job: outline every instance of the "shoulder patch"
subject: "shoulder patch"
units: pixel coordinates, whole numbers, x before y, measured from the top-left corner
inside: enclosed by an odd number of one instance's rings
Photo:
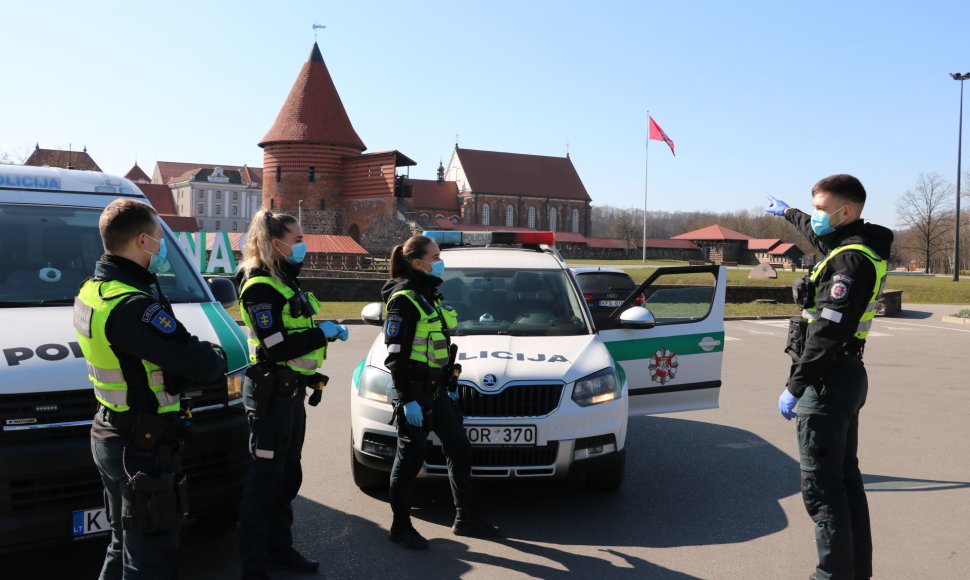
[[[272,304],[266,303],[259,303],[249,307],[250,312],[254,313],[259,312],[265,310],[272,310]]]
[[[389,315],[385,327],[385,334],[389,337],[395,337],[399,334],[403,318],[398,315]]]
[[[271,310],[265,310],[260,312],[254,312],[253,317],[257,326],[260,328],[269,328],[273,323],[273,316]]]
[[[852,277],[844,274],[835,274],[832,278],[833,281],[838,282],[843,282],[847,284],[851,284],[854,280]]]
[[[838,281],[833,284],[830,293],[831,297],[836,300],[842,300],[848,297],[849,291],[849,284],[842,281]]]
[[[165,334],[173,333],[177,327],[177,323],[174,317],[159,307],[156,314],[150,319],[150,324]]]
[[[154,303],[147,307],[143,314],[141,318],[142,322],[149,322],[156,313],[161,309],[161,305],[158,303]]]

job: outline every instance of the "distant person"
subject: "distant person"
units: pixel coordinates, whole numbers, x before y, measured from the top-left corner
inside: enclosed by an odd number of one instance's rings
[[[74,324],[98,405],[91,428],[92,452],[105,489],[106,507],[112,532],[100,578],[104,580],[166,579],[175,577],[179,527],[186,507],[187,481],[181,472],[182,429],[180,395],[190,383],[211,383],[226,373],[226,363],[222,351],[190,334],[174,316],[171,305],[162,293],[155,274],[165,265],[166,249],[163,229],[153,208],[139,201],[119,198],[105,207],[98,222],[105,253],[96,264],[93,276],[82,284],[74,305]]]
[[[320,562],[304,557],[292,545],[293,502],[302,484],[301,457],[306,427],[307,387],[314,391],[308,402],[315,406],[320,400],[324,379],[317,371],[325,360],[328,340],[348,340],[348,327],[327,321],[318,325],[313,319],[319,312],[319,303],[312,293],[303,292],[297,279],[307,249],[300,224],[292,216],[262,209],[252,217],[237,279],[240,289],[240,313],[248,332],[251,364],[243,385],[244,400],[249,420],[251,463],[240,510],[239,543],[244,579],[266,579],[269,567],[299,573],[316,574]]]
[[[397,448],[390,476],[390,500],[393,516],[389,539],[409,549],[426,549],[429,543],[413,527],[410,517],[414,481],[424,462],[429,432],[433,430],[441,441],[448,465],[449,478],[456,514],[452,530],[455,535],[486,537],[499,536],[499,528],[482,519],[474,510],[471,477],[471,448],[462,425],[462,415],[457,403],[457,378],[451,373],[454,362],[448,331],[457,325],[457,312],[442,304],[439,291],[445,266],[436,243],[429,237],[418,235],[395,247],[391,255],[390,278],[381,291],[387,307],[384,337],[388,354],[385,364],[391,372],[395,396],[395,417],[398,434]]]
[[[814,213],[810,216],[770,196],[767,213],[783,216],[826,256],[804,277],[795,281],[794,291],[803,316],[792,318],[786,350],[793,359],[787,386],[779,398],[779,410],[786,421],[797,417],[802,495],[808,512],[814,522],[818,563],[812,579],[869,579],[872,574],[872,543],[868,508],[857,455],[859,414],[867,399],[868,381],[862,354],[884,285],[893,234],[887,228],[862,221],[861,215],[867,195],[859,179],[842,173],[821,179],[811,190]]]

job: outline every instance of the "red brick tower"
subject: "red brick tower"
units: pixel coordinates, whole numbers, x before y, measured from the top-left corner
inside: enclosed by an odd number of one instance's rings
[[[264,149],[263,206],[302,215],[303,228],[307,233],[342,234],[344,173],[342,157],[359,157],[366,147],[354,129],[341,101],[318,47],[315,43],[273,125],[258,145]]]

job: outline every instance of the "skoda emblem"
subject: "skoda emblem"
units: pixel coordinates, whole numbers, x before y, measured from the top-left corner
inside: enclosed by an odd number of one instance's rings
[[[486,374],[483,378],[483,387],[487,389],[491,389],[495,387],[497,383],[497,379],[495,375],[491,374]]]

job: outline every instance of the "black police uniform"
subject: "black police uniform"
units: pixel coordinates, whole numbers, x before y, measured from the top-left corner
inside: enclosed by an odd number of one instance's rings
[[[239,542],[243,573],[256,577],[264,576],[267,562],[275,567],[304,572],[315,572],[320,563],[302,557],[292,547],[293,501],[298,494],[303,478],[301,462],[306,426],[306,388],[302,385],[293,392],[275,392],[269,399],[268,409],[258,409],[253,381],[247,377],[244,382],[243,392],[250,428],[250,445],[251,463],[241,505]],[[267,283],[254,283],[242,296],[241,307],[246,309],[251,320],[256,320],[257,313],[270,312],[271,324],[265,327],[256,325],[252,328],[260,342],[260,349],[269,363],[282,363],[326,346],[326,338],[321,330],[315,327],[302,332],[288,332],[283,326],[283,310],[287,302],[283,295]],[[302,266],[277,260],[279,279],[292,289],[299,291],[298,275]],[[273,276],[263,269],[252,269],[248,274],[242,270],[236,277],[240,288],[248,277]],[[281,341],[273,340],[268,348],[264,341],[275,335],[283,336]]]
[[[815,305],[819,313],[828,308],[829,312],[808,324],[802,352],[792,364],[787,390],[799,398],[797,426],[801,469],[801,487],[806,508],[816,525],[816,543],[819,561],[815,575],[817,579],[862,579],[871,577],[872,544],[868,508],[857,457],[859,411],[866,401],[868,381],[862,358],[863,342],[853,337],[860,319],[869,304],[878,277],[873,263],[860,251],[846,250],[831,257],[816,280]],[[824,255],[844,245],[861,244],[888,260],[893,234],[886,228],[858,220],[837,228],[829,234],[818,236],[812,231],[809,214],[790,208],[785,217]]]
[[[128,505],[123,508],[123,496],[131,499],[129,476],[141,471],[153,476],[180,471],[181,448],[178,413],[157,414],[158,400],[149,387],[142,360],[151,361],[163,369],[165,389],[171,393],[180,392],[191,383],[211,383],[225,373],[226,361],[210,344],[190,334],[174,316],[170,305],[158,289],[155,275],[134,262],[119,256],[106,254],[97,262],[93,279],[122,282],[146,293],[127,297],[113,309],[105,326],[106,337],[120,363],[127,387],[128,411],[114,412],[101,405],[93,420],[91,432],[92,452],[105,488],[105,497],[112,533],[100,579],[139,578],[169,578],[174,576],[178,543],[178,527],[168,532],[145,533],[135,528],[123,530],[122,516],[130,513]],[[163,436],[157,445],[145,451],[133,444],[138,416],[162,423]],[[160,306],[177,323],[175,329],[163,330],[151,323]],[[139,433],[144,424],[139,421]]]
[[[410,358],[417,323],[421,317],[413,303],[405,297],[398,297],[389,305],[384,331],[388,352],[385,364],[391,372],[396,398],[400,405],[416,400],[424,411],[424,427],[414,427],[408,424],[402,413],[397,416],[398,443],[390,478],[390,501],[394,518],[391,529],[393,540],[395,535],[411,529],[410,512],[414,481],[424,462],[429,431],[433,430],[441,442],[448,466],[450,487],[457,513],[454,530],[458,535],[495,536],[499,530],[475,515],[471,479],[471,448],[464,431],[461,412],[458,406],[447,394],[447,382],[440,373]],[[442,297],[437,288],[442,283],[442,279],[411,269],[404,277],[389,280],[381,290],[385,303],[399,290],[412,290],[432,304]]]

